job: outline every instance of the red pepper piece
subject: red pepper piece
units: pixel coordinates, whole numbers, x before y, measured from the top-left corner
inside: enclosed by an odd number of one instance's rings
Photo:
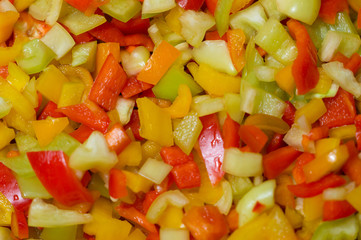
[[[29,230],[27,220],[25,216],[24,211],[20,211],[15,209],[16,210],[12,213],[11,224],[11,230],[14,236],[20,239],[25,239],[29,238]]]
[[[154,86],[153,85],[137,80],[135,76],[129,78],[128,79],[124,87],[121,91],[121,93],[124,98],[129,98],[134,96],[148,89],[150,89]]]
[[[275,178],[283,172],[288,166],[292,164],[295,159],[300,155],[301,155],[301,152],[297,151],[294,147],[290,146],[286,146],[278,149],[263,156],[263,161],[264,175],[269,179],[273,179]]]
[[[131,129],[133,134],[135,138],[135,139],[140,141],[144,139],[140,136],[139,130],[140,128],[140,121],[139,117],[138,110],[133,110],[131,116],[129,123],[124,126],[125,130],[126,129],[130,128]]]
[[[186,155],[178,146],[174,146],[170,147],[162,147],[160,154],[164,162],[172,166],[175,166],[186,163],[190,161],[193,161],[193,157],[192,152],[190,155]]]
[[[81,143],[84,143],[88,138],[94,130],[85,125],[81,124],[78,129],[74,131],[69,134],[71,136],[77,140]]]
[[[290,127],[294,122],[295,118],[295,116],[296,109],[291,102],[287,101],[286,102],[287,106],[286,107],[283,115],[282,118]]]
[[[186,10],[190,10],[199,11],[202,6],[204,2],[204,0],[178,0],[176,1],[179,6]]]
[[[111,110],[115,108],[118,97],[122,89],[126,83],[127,76],[120,64],[117,61],[111,53],[106,59],[99,73],[96,78],[92,87],[89,95],[89,99],[97,103],[102,107],[107,110]]]
[[[357,149],[360,150],[361,150],[361,115],[357,115],[354,122],[356,127],[356,135]]]
[[[284,135],[284,134],[275,133],[269,143],[266,150],[267,153],[274,151],[286,145],[285,144],[283,141]]]
[[[131,142],[131,140],[125,131],[123,127],[120,123],[117,123],[112,126],[112,127],[105,135],[105,139],[106,139],[109,146],[109,149],[116,152],[118,154],[120,154]]]
[[[352,206],[352,205],[345,200],[338,200],[340,201],[334,200],[327,200],[324,202],[323,209],[323,221],[330,221],[342,218],[347,217],[353,214],[358,211]]]
[[[201,117],[200,116],[201,123],[202,121],[203,128],[199,136],[198,140],[200,155],[203,159],[205,163],[209,178],[212,185],[216,185],[222,178],[224,174],[222,167],[224,156],[224,142],[222,138],[219,124],[218,119],[216,114],[213,114]]]
[[[120,45],[123,46],[143,46],[147,48],[148,50],[152,52],[154,48],[154,44],[152,40],[148,35],[144,34],[132,34],[130,35],[126,35],[124,38],[124,43]]]
[[[86,186],[90,183],[92,176],[90,172],[91,171],[86,171],[81,179],[81,182],[84,187],[88,187]]]
[[[95,11],[97,14],[97,8],[109,2],[109,0],[81,0],[83,1],[75,0],[65,0],[67,3],[74,7],[83,12],[87,15],[90,15],[94,13]]]
[[[304,166],[315,158],[314,154],[306,152],[303,152],[296,160],[296,162],[292,172],[293,177],[297,184],[304,183],[306,180],[303,169]]]
[[[358,53],[354,53],[350,58],[346,65],[344,66],[345,68],[350,70],[355,74],[357,73],[361,66],[361,57]]]
[[[120,170],[113,168],[115,169],[111,169],[109,173],[109,192],[110,196],[117,199],[120,198],[124,197],[128,195],[128,193],[126,185],[126,175]]]
[[[205,0],[206,5],[209,11],[212,15],[214,15],[218,0]]]
[[[321,6],[319,12],[319,17],[325,22],[329,24],[335,24],[336,18],[337,13],[343,11],[349,12],[348,4],[347,0],[322,0],[321,2]]]
[[[361,184],[361,160],[358,156],[358,151],[353,140],[349,140],[346,144],[350,156],[349,157],[346,162],[343,166],[342,169],[345,174],[353,181],[355,182],[357,186]]]
[[[142,17],[137,17],[139,18],[134,18],[125,23],[118,20],[114,18],[112,18],[111,23],[115,26],[124,34],[130,34],[141,33],[145,34],[149,33],[147,32],[150,25],[150,21],[149,18],[143,19],[140,18]]]
[[[261,213],[264,209],[265,211],[266,206],[258,201],[257,201],[253,209],[252,208],[252,212],[259,213]]]
[[[337,61],[343,63],[344,67],[348,62],[349,60],[350,59],[346,57],[346,56],[339,52],[337,52],[331,60],[332,61]]]
[[[146,240],[159,240],[160,239],[159,234],[160,233],[149,233],[147,236]]]
[[[7,65],[5,66],[0,66],[0,77],[4,78],[5,80],[9,74],[8,71],[8,66]]]
[[[340,88],[337,93],[335,97],[322,99],[324,101],[327,111],[319,120],[321,126],[328,126],[329,128],[342,126],[343,125],[353,124],[356,114],[355,102],[352,95],[346,91]]]
[[[297,94],[302,95],[307,93],[317,85],[319,78],[319,74],[317,66],[317,50],[312,41],[304,25],[297,21],[293,19],[286,22],[291,34],[296,40],[296,45],[298,50],[298,54],[292,66],[292,72],[298,92]]]
[[[83,33],[78,35],[75,35],[71,33],[70,33],[77,45],[78,44],[86,43],[92,41],[93,41],[96,39],[88,32]]]
[[[106,132],[110,122],[110,120],[107,114],[99,107],[91,104],[81,103],[82,104],[73,105],[60,108],[59,111],[66,115],[68,117],[72,120],[83,124],[95,130],[97,130],[103,133],[105,133]]]
[[[318,127],[312,128],[308,135],[310,141],[316,141],[320,139],[328,137],[329,131],[329,127],[327,126],[322,126]]]
[[[143,209],[145,213],[146,213],[153,202],[161,193],[161,192],[155,190],[151,190],[153,191],[150,191],[145,194],[145,198],[143,202]]]
[[[346,180],[342,177],[338,175],[332,173],[317,181],[309,183],[303,183],[295,185],[289,185],[288,188],[295,196],[305,198],[313,197],[317,195],[322,193],[325,189],[330,188],[332,188],[340,186],[346,183]]]
[[[72,169],[68,165],[68,157],[61,151],[41,151],[37,152],[28,152],[27,156],[37,176],[43,185],[49,193],[53,196],[55,200],[66,206],[71,206],[80,203],[89,202],[93,202],[94,200],[91,194],[82,184],[77,178],[75,174]]]
[[[29,205],[31,204],[31,199],[27,199],[22,197],[17,181],[11,170],[1,163],[0,164],[0,191],[10,202],[14,207],[16,209],[19,211],[23,211],[28,209]]]
[[[89,31],[90,34],[97,39],[98,39],[104,42],[115,42],[121,44],[119,45],[123,45],[124,43],[124,35],[119,29],[109,22],[107,22]]]
[[[361,7],[358,12],[357,23],[357,28],[360,29],[361,29]]]
[[[122,204],[114,208],[116,209],[116,210],[119,214],[121,216],[128,220],[133,222],[137,224],[145,229],[151,233],[156,233],[158,232],[157,229],[154,224],[150,223],[146,218],[145,215],[138,211],[136,208],[132,207],[127,207]]]
[[[218,31],[209,31],[211,32],[206,32],[205,39],[206,40],[222,40],[227,41],[227,36],[226,34],[221,37],[219,35]]]
[[[238,133],[239,132],[240,124],[235,121],[227,114],[227,116],[223,125],[222,132],[223,137],[224,141],[224,147],[225,149],[229,148],[234,147],[238,148],[240,144],[240,137]]]
[[[35,112],[37,113],[42,103],[43,99],[42,94],[39,92],[37,92],[38,100],[38,106],[34,108]]]
[[[257,127],[252,125],[241,125],[238,132],[239,135],[241,140],[250,147],[252,152],[256,152],[257,153],[261,151],[265,145],[267,143],[268,139],[267,135],[261,130]]]
[[[229,228],[227,222],[226,217],[219,212],[218,208],[212,205],[207,205],[205,206],[195,206],[191,208],[185,213],[183,218],[183,222],[189,230],[194,238],[197,239],[218,240],[228,234]]]
[[[179,165],[175,166],[171,171],[171,173],[176,184],[179,189],[185,189],[190,188],[199,187],[201,183],[201,178],[199,169],[197,164],[193,161],[189,161],[189,162]]]
[[[53,118],[58,118],[65,117],[65,115],[57,110],[58,110],[57,104],[51,101],[50,100],[44,108],[40,115],[39,114],[38,120],[43,120],[47,118],[49,116]]]

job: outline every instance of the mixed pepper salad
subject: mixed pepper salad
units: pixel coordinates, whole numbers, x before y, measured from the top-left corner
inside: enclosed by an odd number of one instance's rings
[[[361,239],[361,39],[361,0],[83,0],[0,0],[0,239],[86,240],[186,240],[253,239],[348,240]]]

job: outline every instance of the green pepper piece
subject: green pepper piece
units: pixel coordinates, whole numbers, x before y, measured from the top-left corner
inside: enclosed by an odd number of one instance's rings
[[[76,140],[76,139],[65,133],[60,133],[55,137],[51,143],[47,146],[45,150],[56,151],[60,150],[64,152],[69,157],[80,144],[80,142]]]
[[[40,238],[44,240],[61,240],[65,239],[70,240],[74,240],[76,239],[77,229],[77,225],[73,225],[73,226],[60,227],[54,228],[44,228],[41,234],[40,233]]]
[[[15,138],[16,143],[20,153],[25,153],[29,151],[33,151],[40,150],[40,147],[38,141],[33,137],[27,134],[22,133],[18,133]]]
[[[32,176],[28,177],[15,174],[19,187],[23,196],[23,197],[32,199],[37,198],[48,199],[52,198],[52,197],[45,188],[37,177],[38,176]]]
[[[316,230],[313,236],[312,235],[312,240],[353,240],[357,238],[359,227],[356,217],[353,215],[349,216],[349,217],[321,223]]]
[[[229,20],[229,16],[231,9],[233,0],[219,0],[217,3],[215,11],[215,15],[216,25],[219,35],[219,36],[223,36],[226,32],[228,30]]]
[[[15,59],[18,65],[28,74],[32,74],[40,72],[56,57],[55,53],[47,46],[41,41],[38,39],[34,39],[24,44],[22,51],[19,56]]]
[[[97,174],[93,174],[90,183],[89,181],[88,189],[90,190],[94,190],[99,192],[103,197],[108,198],[110,197],[108,189],[105,186],[104,182],[101,177]]]
[[[27,154],[19,154],[21,155],[15,157],[9,158],[0,158],[0,162],[2,163],[10,169],[15,173],[22,176],[27,177],[35,176],[35,172],[34,172],[28,159],[26,155]]]
[[[157,98],[167,99],[173,101],[177,97],[179,85],[186,84],[190,89],[192,96],[194,96],[202,92],[203,90],[193,79],[193,78],[182,69],[178,66],[173,65],[168,71],[156,85],[152,89],[153,93],[155,94]]]
[[[106,4],[102,5],[100,8],[103,12],[115,18],[120,21],[125,22],[129,21],[132,18],[138,13],[141,11],[142,6],[138,0],[111,0]]]

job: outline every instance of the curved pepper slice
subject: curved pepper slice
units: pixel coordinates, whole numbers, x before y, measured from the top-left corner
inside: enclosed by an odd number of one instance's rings
[[[37,152],[28,152],[27,156],[37,176],[43,185],[52,196],[59,202],[67,206],[71,206],[79,203],[88,202],[94,202],[93,198],[90,192],[84,187],[82,185],[71,168],[68,165],[68,157],[61,151],[41,151]]]
[[[192,100],[192,95],[190,90],[188,86],[184,84],[183,84],[179,86],[178,91],[178,95],[171,106],[163,109],[165,110],[170,114],[172,119],[177,118],[181,118],[187,115],[189,111]]]

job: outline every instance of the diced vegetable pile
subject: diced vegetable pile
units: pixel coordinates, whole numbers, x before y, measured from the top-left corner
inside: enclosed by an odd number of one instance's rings
[[[0,0],[0,240],[30,239],[57,240],[280,240],[361,240],[361,0]]]

